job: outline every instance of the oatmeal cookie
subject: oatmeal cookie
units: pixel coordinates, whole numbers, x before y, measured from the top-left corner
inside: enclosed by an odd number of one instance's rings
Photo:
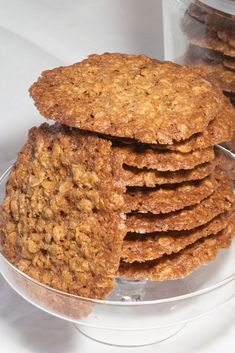
[[[192,134],[203,131],[211,120],[216,116],[221,107],[222,101],[222,96],[220,91],[204,78],[199,77],[192,69],[168,62],[161,62],[142,55],[136,56],[132,55],[106,53],[102,55],[92,55],[80,63],[43,72],[37,82],[32,85],[29,91],[40,113],[46,117],[57,121],[63,124],[87,130],[116,136],[133,138],[143,143],[157,143],[168,144],[189,138]]]
[[[187,36],[192,44],[196,45],[202,48],[205,48],[217,51],[226,55],[230,57],[235,57],[235,48],[229,44],[229,42],[222,41],[212,29],[199,22],[194,20],[191,16],[185,16],[182,22],[182,28],[184,32]]]
[[[172,150],[178,151],[183,153],[187,153],[199,149],[203,149],[208,148],[208,146],[219,144],[223,142],[227,142],[231,140],[235,129],[235,112],[234,108],[225,96],[226,102],[223,112],[220,113],[214,120],[210,122],[207,128],[204,132],[196,134],[187,140],[180,142],[176,143],[173,145],[161,146],[163,147]],[[196,70],[201,71],[208,70],[204,67],[196,67]],[[213,69],[207,71],[209,75],[213,74]]]
[[[119,276],[130,279],[136,279],[140,280],[145,279],[157,281],[172,280],[184,278],[203,265],[215,259],[219,252],[223,249],[230,247],[232,238],[234,231],[234,224],[231,224],[218,234],[201,239],[177,253],[172,255],[166,255],[159,259],[142,263],[136,262],[130,264],[128,263],[122,262],[119,269]]]
[[[158,171],[170,171],[185,170],[192,169],[198,165],[214,160],[215,156],[214,147],[208,147],[202,150],[197,150],[187,153],[183,153],[176,151],[172,151],[160,149],[153,148],[146,146],[137,145],[131,144],[133,145],[124,145],[120,147],[114,147],[116,154],[122,158],[124,164],[134,167],[141,168],[154,169]]]
[[[223,91],[227,92],[231,92],[235,93],[235,75],[233,71],[225,69],[221,64],[217,64],[209,65],[200,61],[198,66],[196,62],[196,66],[195,68],[199,74],[204,74],[207,76],[208,80],[213,81],[218,84]]]
[[[232,58],[224,55],[218,52],[212,50],[206,49],[202,49],[202,57],[209,60],[213,62],[220,63],[220,64],[222,63],[224,67],[229,69],[235,71],[235,58]]]
[[[199,181],[186,182],[175,185],[167,185],[159,187],[151,188],[136,187],[128,189],[124,197],[124,208],[126,213],[130,213],[132,211],[137,211],[140,213],[151,213],[156,214],[172,212],[200,203],[204,199],[210,196],[215,190],[218,184],[213,172],[213,174]]]
[[[196,2],[191,2],[189,7],[186,12],[186,16],[190,16],[200,22],[204,24],[211,29],[217,34],[218,38],[224,42],[229,44],[230,46],[235,48],[235,29],[234,25],[235,21],[235,16],[228,14],[226,14],[207,5],[199,1],[194,1]]]
[[[142,214],[134,213],[127,216],[126,224],[128,232],[132,232],[144,234],[147,233],[175,230],[189,230],[207,223],[212,219],[221,213],[232,208],[234,201],[234,197],[229,173],[221,172],[219,179],[218,177],[219,186],[213,194],[196,205],[188,207],[178,211],[165,214],[156,215],[152,214]]]
[[[44,125],[30,130],[28,142],[21,153],[11,173],[6,190],[6,196],[2,205],[0,238],[3,254],[19,269],[38,281],[60,290],[85,297],[100,298],[105,298],[113,288],[115,278],[119,263],[123,238],[126,234],[123,213],[123,189],[116,178],[116,174],[121,166],[117,158],[113,158],[111,145],[109,141],[58,125],[54,126]]]
[[[157,259],[166,254],[169,255],[180,251],[189,245],[200,239],[211,235],[216,234],[225,228],[234,215],[229,210],[216,217],[206,224],[188,231],[181,231],[159,232],[144,234],[130,233],[125,237],[122,248],[122,260],[129,263],[136,262],[145,262],[145,261]]]
[[[169,171],[165,172],[143,168],[145,169],[140,169],[135,167],[125,166],[124,164],[121,174],[120,178],[126,186],[138,186],[155,187],[156,185],[173,184],[181,183],[187,181],[196,180],[200,180],[208,176],[214,171],[220,159],[218,154],[215,159],[210,162],[200,164],[194,168],[189,170],[180,170],[172,172]]]
[[[189,65],[193,65],[193,68],[198,74],[203,76],[207,78],[207,79],[215,84],[219,85],[222,91],[229,92],[234,92],[235,94],[235,76],[234,71],[226,69],[222,64],[218,63],[211,63],[207,61],[209,60],[205,60],[193,57],[191,54],[186,53],[184,60],[185,64]]]

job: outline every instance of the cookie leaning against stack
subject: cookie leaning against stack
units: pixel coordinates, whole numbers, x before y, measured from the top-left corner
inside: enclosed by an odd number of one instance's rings
[[[6,196],[2,209],[1,241],[4,255],[23,271],[42,282],[70,293],[104,299],[112,289],[116,276],[162,280],[182,278],[203,264],[215,258],[220,249],[229,247],[234,231],[233,205],[234,199],[229,172],[222,169],[222,157],[213,145],[230,139],[234,128],[234,110],[218,88],[191,69],[167,62],[160,62],[144,56],[135,56],[120,54],[91,55],[83,62],[45,72],[31,88],[30,93],[43,116],[58,121],[53,127],[45,124],[31,131],[28,142],[21,153],[8,181]],[[225,113],[230,117],[225,124],[221,124]]]

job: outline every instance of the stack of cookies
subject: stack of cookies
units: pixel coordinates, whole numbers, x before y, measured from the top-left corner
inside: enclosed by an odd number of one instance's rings
[[[44,124],[30,131],[28,141],[20,154],[7,183],[6,196],[3,203],[0,239],[4,255],[21,270],[43,283],[66,292],[94,298],[106,298],[113,288],[117,277],[132,279],[167,280],[182,278],[209,261],[214,259],[220,250],[230,246],[235,227],[233,213],[234,199],[228,165],[214,145],[230,140],[235,127],[235,114],[230,102],[219,89],[192,69],[168,62],[160,62],[144,56],[135,56],[120,54],[93,55],[80,63],[44,72],[37,82],[29,90],[40,113],[57,122],[53,125]]]
[[[185,63],[196,65],[199,65],[199,69],[207,74],[209,78],[213,79],[218,82],[221,88],[230,99],[233,105],[235,106],[235,16],[215,9],[197,0],[197,1],[191,3],[183,19],[183,29],[190,41],[190,44],[184,59]]]

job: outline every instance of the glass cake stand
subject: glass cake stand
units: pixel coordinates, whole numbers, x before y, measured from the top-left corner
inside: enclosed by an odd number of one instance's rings
[[[96,341],[115,346],[144,346],[160,342],[170,338],[182,330],[187,323],[208,314],[232,299],[235,295],[235,242],[229,250],[221,251],[215,262],[203,266],[185,279],[180,280],[160,282],[147,281],[132,281],[120,279],[116,279],[116,287],[107,300],[96,300],[68,294],[42,284],[21,272],[15,267],[0,253],[0,271],[4,278],[17,293],[33,305],[50,314],[73,323],[77,329],[85,335]],[[5,190],[5,182],[9,174],[10,168],[0,178],[0,197],[3,197]]]

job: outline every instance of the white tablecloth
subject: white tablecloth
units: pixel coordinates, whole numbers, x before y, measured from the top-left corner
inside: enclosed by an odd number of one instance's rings
[[[16,153],[25,140],[28,128],[43,121],[38,114],[28,96],[27,90],[30,85],[44,69],[80,60],[90,53],[109,51],[117,51],[133,53],[142,53],[161,58],[163,51],[161,12],[161,0],[155,0],[53,0],[0,0],[0,98],[0,172],[2,172],[9,161],[15,158]],[[72,325],[59,319],[53,317],[37,309],[25,301],[8,286],[0,275],[0,353],[62,353],[119,352],[120,348],[110,347],[96,343],[86,338],[77,332]],[[157,346],[151,346],[144,348],[128,349],[122,348],[121,351],[130,353],[138,351],[149,353],[160,351],[164,353],[168,352],[181,353],[195,352],[200,353],[219,353],[233,350],[235,341],[235,300],[215,313],[189,325],[175,337]]]

